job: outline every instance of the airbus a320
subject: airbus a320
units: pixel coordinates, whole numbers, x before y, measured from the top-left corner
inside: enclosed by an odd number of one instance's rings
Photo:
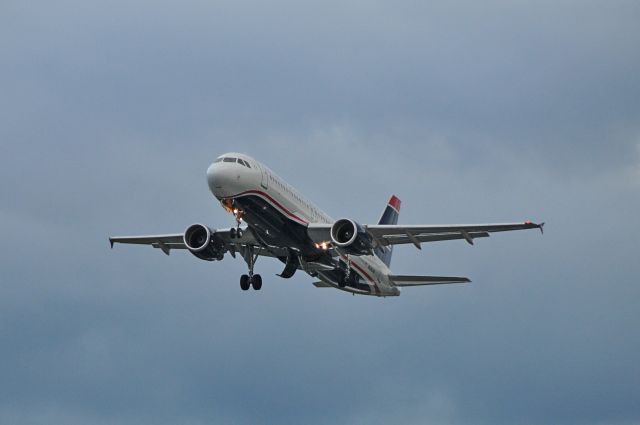
[[[235,217],[235,225],[229,228],[214,229],[202,224],[192,224],[182,233],[155,235],[109,237],[111,248],[116,243],[151,245],[168,255],[175,249],[186,250],[203,261],[221,261],[228,252],[234,258],[241,256],[248,266],[248,272],[240,277],[241,290],[261,290],[263,281],[260,274],[253,273],[258,257],[275,257],[285,265],[279,277],[289,280],[299,269],[311,276],[316,287],[329,287],[356,294],[384,297],[400,295],[402,287],[471,282],[467,277],[394,274],[390,269],[393,246],[400,244],[412,244],[420,250],[422,243],[460,239],[473,245],[475,239],[487,237],[494,232],[530,229],[543,229],[544,222],[539,224],[530,221],[496,224],[448,225],[397,225],[401,202],[395,195],[391,197],[376,224],[362,224],[350,218],[333,219],[308,200],[266,166],[249,156],[238,153],[227,153],[217,158],[207,169],[208,186],[223,208]]]

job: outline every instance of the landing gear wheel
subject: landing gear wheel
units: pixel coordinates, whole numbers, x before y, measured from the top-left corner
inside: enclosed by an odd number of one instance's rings
[[[233,239],[236,237],[236,230],[235,228],[231,228],[229,232],[229,236],[232,240]]]
[[[338,286],[341,288],[345,288],[347,284],[347,279],[343,277],[338,282]]]
[[[237,238],[241,238],[243,233],[242,230],[243,229],[238,228],[236,231],[236,236]]]
[[[251,284],[249,276],[245,274],[244,273],[241,277],[240,282],[240,286],[243,291],[245,291],[249,289]]]
[[[262,280],[261,275],[257,274],[251,278],[251,283],[255,291],[256,290],[260,290],[262,286]]]

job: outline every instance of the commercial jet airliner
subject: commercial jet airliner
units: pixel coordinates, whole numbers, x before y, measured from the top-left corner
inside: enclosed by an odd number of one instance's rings
[[[173,249],[186,249],[196,257],[208,261],[221,261],[228,252],[234,259],[238,254],[247,262],[248,272],[240,277],[241,290],[262,288],[262,275],[254,273],[254,266],[259,256],[275,257],[285,265],[279,277],[289,279],[300,269],[313,277],[315,287],[333,287],[350,293],[383,297],[400,295],[401,287],[471,282],[465,277],[409,275],[394,274],[389,268],[394,244],[412,244],[421,250],[421,243],[460,239],[472,244],[476,238],[488,237],[490,233],[497,232],[538,228],[542,232],[544,223],[537,224],[530,221],[516,223],[457,225],[397,225],[401,202],[395,195],[391,197],[377,224],[362,224],[350,218],[332,219],[262,163],[244,154],[228,153],[217,158],[207,169],[207,179],[210,190],[220,202],[223,208],[235,217],[235,227],[216,230],[202,224],[193,224],[182,233],[139,236],[109,237],[110,244],[118,243],[150,245],[169,255]]]

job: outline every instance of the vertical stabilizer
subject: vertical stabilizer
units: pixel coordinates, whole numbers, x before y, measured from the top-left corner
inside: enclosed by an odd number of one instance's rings
[[[399,198],[393,195],[390,199],[382,214],[378,224],[382,224],[393,225],[397,224],[400,210],[401,202]],[[388,246],[386,247],[380,247],[375,249],[375,254],[389,267],[391,259],[392,256],[393,246]]]

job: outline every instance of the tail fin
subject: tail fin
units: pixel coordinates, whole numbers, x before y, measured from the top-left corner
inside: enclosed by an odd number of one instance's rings
[[[390,199],[382,214],[378,224],[384,224],[393,225],[397,224],[398,220],[401,203],[400,199],[393,195]],[[375,253],[388,267],[391,261],[393,246],[389,246],[387,247],[379,247],[375,249]]]

